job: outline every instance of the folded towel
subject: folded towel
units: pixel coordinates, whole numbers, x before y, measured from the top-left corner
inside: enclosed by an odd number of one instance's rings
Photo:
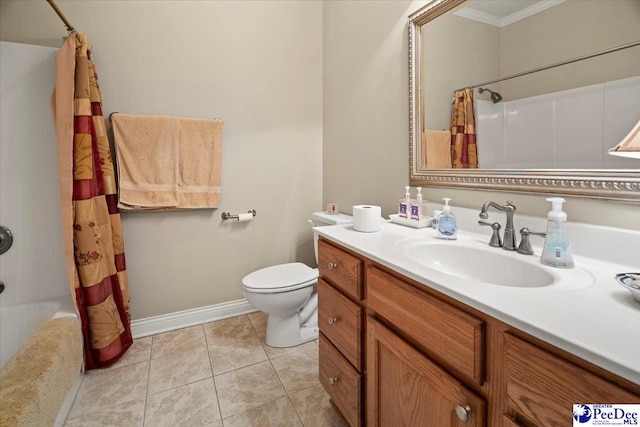
[[[183,118],[164,116],[138,116],[117,113],[112,115],[115,147],[117,158],[119,185],[119,200],[118,207],[124,210],[159,210],[193,208],[213,208],[218,205],[220,197],[221,155],[222,147],[221,134],[223,122],[219,119],[210,120]]]
[[[452,167],[451,158],[451,135],[450,131],[427,130],[423,132],[422,141],[423,165],[428,169],[448,169]]]

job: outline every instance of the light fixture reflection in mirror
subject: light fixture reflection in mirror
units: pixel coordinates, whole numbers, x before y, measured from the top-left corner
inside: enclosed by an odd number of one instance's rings
[[[640,120],[638,122],[625,138],[616,146],[609,150],[608,154],[615,156],[625,157],[640,160]]]
[[[609,49],[626,43],[614,34],[592,36],[601,43],[596,48],[567,45],[570,37],[561,37],[549,30],[547,37],[556,37],[540,48],[528,46],[518,48],[524,58],[533,61],[524,69],[513,68],[515,63],[502,64],[493,57],[482,63],[473,55],[477,48],[472,53],[465,52],[465,46],[483,38],[455,40],[445,35],[429,36],[428,24],[446,22],[445,29],[451,29],[450,15],[466,2],[459,0],[435,0],[410,16],[409,28],[410,76],[410,169],[412,185],[473,188],[523,192],[530,192],[640,201],[640,175],[636,160],[620,159],[617,164],[613,157],[606,155],[608,148],[616,144],[637,120],[639,113],[634,116],[626,106],[619,106],[619,113],[606,113],[618,121],[619,129],[612,133],[610,123],[597,123],[589,114],[565,121],[564,133],[531,123],[511,133],[531,137],[529,142],[512,141],[502,150],[522,159],[499,166],[487,163],[490,168],[483,168],[483,155],[489,146],[483,140],[482,119],[478,126],[478,154],[480,170],[427,169],[422,144],[422,132],[426,129],[444,130],[448,128],[452,90],[477,85],[493,91],[481,94],[476,90],[476,104],[485,104],[492,115],[497,107],[505,120],[523,119],[528,101],[522,100],[518,110],[506,110],[524,97],[539,97],[551,91],[566,97],[552,108],[568,111],[584,109],[584,105],[603,105],[602,99],[585,103],[581,97],[586,92],[604,91],[604,81],[611,94],[616,85],[635,87],[627,97],[635,109],[633,90],[640,91],[640,46],[629,48],[625,66],[613,66],[625,72],[607,77],[593,76],[601,71],[594,64],[612,62],[611,57],[582,61],[589,66],[586,71],[575,68],[579,63],[525,77],[524,91],[515,85],[515,80],[488,85],[479,82],[493,82],[489,67],[508,75],[563,61],[558,57],[539,55],[552,54],[560,44],[572,55],[569,59]],[[565,10],[565,18],[555,20],[568,27],[570,17],[575,16],[590,33],[601,27],[609,31],[614,23],[636,34],[623,36],[640,41],[640,25],[625,26],[623,22],[610,23],[596,14],[598,25],[587,25],[579,11]],[[640,2],[622,0],[614,3],[631,9],[625,18],[637,23],[640,18]],[[588,3],[593,8],[608,2],[598,0],[590,2],[566,2],[542,12],[538,16]],[[603,164],[582,160],[588,151],[595,153]],[[444,53],[443,60],[427,60],[427,56],[438,50]],[[584,142],[598,133],[605,136],[595,145]],[[469,72],[465,80],[448,81],[449,77]],[[440,88],[443,102],[438,102],[431,87]],[[446,61],[460,57],[465,69]],[[442,106],[444,113],[430,113],[432,106]],[[502,102],[495,104],[496,96],[489,96],[493,92],[502,95]],[[551,88],[539,91],[541,83],[553,83]],[[574,146],[558,145],[571,139],[577,141]],[[571,82],[569,88],[559,79],[562,75]],[[518,23],[507,26],[508,31],[516,28]],[[541,131],[539,137],[531,135],[536,129]],[[518,38],[511,32],[509,43]],[[560,135],[555,143],[552,135]],[[626,117],[626,124],[617,119]],[[488,43],[494,47],[501,43]],[[536,161],[527,165],[524,161]],[[537,35],[532,39],[545,38]]]

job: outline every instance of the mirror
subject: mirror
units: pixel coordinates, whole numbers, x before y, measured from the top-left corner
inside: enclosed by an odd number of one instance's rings
[[[640,3],[634,0],[615,1],[550,1],[433,0],[409,17],[410,121],[410,181],[411,185],[475,188],[521,192],[531,192],[634,201],[640,201],[640,160],[609,156],[606,151],[620,142],[640,119],[640,11]],[[432,142],[440,137],[440,152],[449,150],[451,113],[454,91],[475,86],[472,92],[474,112],[478,168],[452,169],[455,157],[442,160]],[[604,51],[609,53],[544,70],[548,66]],[[492,3],[517,7],[498,15],[491,9]],[[625,45],[634,46],[610,52],[613,48]]]

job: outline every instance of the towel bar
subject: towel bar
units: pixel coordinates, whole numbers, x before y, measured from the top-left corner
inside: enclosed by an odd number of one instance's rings
[[[232,215],[228,212],[223,212],[221,215],[222,219],[225,220],[234,219],[238,220],[240,216],[236,215]],[[253,209],[252,209],[247,212],[250,213],[253,215],[254,218],[256,215],[256,211]]]

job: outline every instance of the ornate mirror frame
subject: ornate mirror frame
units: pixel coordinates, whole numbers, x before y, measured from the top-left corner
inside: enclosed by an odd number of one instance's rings
[[[610,170],[596,169],[592,170],[564,169],[550,170],[534,169],[528,170],[506,169],[427,169],[421,168],[422,149],[421,134],[424,107],[421,89],[421,58],[422,54],[421,35],[421,27],[441,15],[467,2],[467,0],[434,0],[409,16],[409,90],[410,184],[416,186],[425,186],[448,187],[529,193],[539,193],[635,202],[640,202],[640,169],[632,170]]]

